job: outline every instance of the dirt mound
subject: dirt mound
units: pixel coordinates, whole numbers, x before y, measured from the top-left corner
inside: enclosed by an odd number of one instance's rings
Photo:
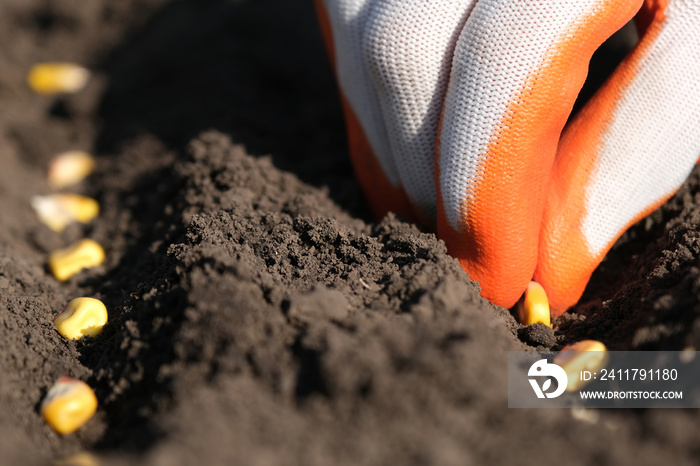
[[[700,179],[697,172],[670,202],[632,229],[618,243],[594,277],[579,307],[557,320],[554,331],[519,326],[509,313],[482,300],[473,284],[435,236],[390,215],[378,223],[370,220],[348,161],[335,88],[309,2],[282,0],[235,1],[97,0],[7,0],[0,5],[0,165],[0,321],[4,329],[0,355],[0,456],[3,464],[39,464],[87,449],[105,464],[550,464],[696,464],[698,417],[685,410],[593,411],[584,416],[565,410],[508,410],[506,351],[558,347],[586,337],[600,339],[614,349],[678,349],[698,346],[700,289]],[[53,153],[72,148],[88,149],[98,156],[97,172],[74,190],[98,198],[102,213],[90,226],[72,226],[59,235],[39,223],[29,205],[32,195],[49,192],[45,167]],[[50,385],[62,373],[85,380],[94,388],[101,405],[96,417],[74,435],[59,437],[39,419],[38,406]],[[53,98],[34,96],[22,81],[28,67],[43,60],[73,60],[98,70],[86,91],[73,96]],[[106,303],[111,318],[102,336],[66,343],[53,329],[52,316],[76,296],[95,296]],[[45,269],[47,252],[87,235],[106,248],[107,262],[60,285]]]

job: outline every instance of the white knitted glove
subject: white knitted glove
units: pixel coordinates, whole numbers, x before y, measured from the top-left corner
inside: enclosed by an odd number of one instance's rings
[[[433,227],[473,280],[481,284],[483,297],[508,308],[517,301],[533,277],[548,293],[553,315],[559,315],[579,299],[595,267],[624,230],[668,199],[688,176],[700,152],[700,0],[315,0],[343,96],[352,157],[361,183],[377,216],[391,209]],[[642,40],[605,85],[561,133],[586,76],[589,59],[597,47],[635,15]]]

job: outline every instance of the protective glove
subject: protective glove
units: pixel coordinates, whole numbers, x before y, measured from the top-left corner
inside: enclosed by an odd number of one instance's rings
[[[591,275],[617,238],[630,226],[666,201],[690,174],[700,152],[700,0],[315,0],[323,31],[336,70],[345,111],[351,154],[360,182],[377,216],[392,210],[434,228],[487,299],[506,308],[514,305],[533,278],[546,289],[554,317],[578,301]],[[605,40],[635,16],[641,40],[606,83],[564,129],[586,74],[591,55]]]

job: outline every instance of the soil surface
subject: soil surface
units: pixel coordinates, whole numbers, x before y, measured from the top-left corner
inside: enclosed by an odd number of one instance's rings
[[[698,464],[700,418],[695,410],[608,410],[577,414],[567,410],[516,410],[507,408],[507,350],[554,348],[585,338],[599,339],[615,350],[699,348],[700,338],[700,177],[696,172],[669,203],[626,233],[596,273],[580,305],[556,321],[554,330],[521,327],[506,310],[488,304],[436,236],[391,215],[378,222],[371,220],[348,161],[338,97],[309,0],[201,1],[137,0],[1,0],[0,9],[0,397],[0,463],[40,465],[86,451],[98,465],[189,465],[200,464],[303,465],[662,464]],[[47,163],[55,153],[69,149],[85,149],[98,157],[97,172],[72,190],[99,199],[102,213],[90,226],[72,226],[59,235],[41,224],[30,207],[31,196],[51,192],[46,181]],[[100,403],[97,415],[74,435],[58,436],[40,419],[39,403],[60,374],[80,378],[93,387]],[[26,71],[37,61],[73,60],[96,71],[87,89],[73,96],[49,97],[34,95],[25,84]],[[64,341],[53,328],[52,318],[72,297],[98,297],[108,306],[110,321],[100,336],[78,342]],[[106,263],[59,284],[46,269],[47,253],[85,236],[95,239],[107,249]]]

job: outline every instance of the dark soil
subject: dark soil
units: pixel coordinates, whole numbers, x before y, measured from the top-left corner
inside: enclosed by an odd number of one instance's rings
[[[697,172],[670,202],[627,233],[600,267],[580,305],[555,323],[555,332],[536,326],[524,330],[507,311],[488,304],[435,236],[390,215],[378,223],[369,218],[346,154],[342,117],[310,1],[6,0],[0,1],[0,187],[0,464],[44,464],[86,450],[108,465],[280,464],[318,465],[645,464],[698,464],[700,418],[695,410],[610,410],[580,414],[565,410],[508,410],[506,360],[508,350],[555,348],[583,338],[597,338],[615,350],[699,348],[700,340],[700,176]],[[98,171],[74,190],[100,200],[101,216],[88,227],[73,226],[60,235],[40,224],[28,203],[32,195],[47,193],[46,166],[53,153],[77,147],[98,156]],[[101,405],[96,416],[75,434],[59,437],[39,418],[38,405],[56,378],[63,374],[82,379],[93,386]],[[70,97],[35,96],[23,83],[27,69],[36,61],[73,60],[97,71],[86,90]],[[52,327],[52,318],[71,298],[93,296],[106,303],[111,318],[102,335],[76,343],[63,340]],[[107,262],[60,285],[47,271],[47,252],[85,236],[98,240],[107,249]]]

